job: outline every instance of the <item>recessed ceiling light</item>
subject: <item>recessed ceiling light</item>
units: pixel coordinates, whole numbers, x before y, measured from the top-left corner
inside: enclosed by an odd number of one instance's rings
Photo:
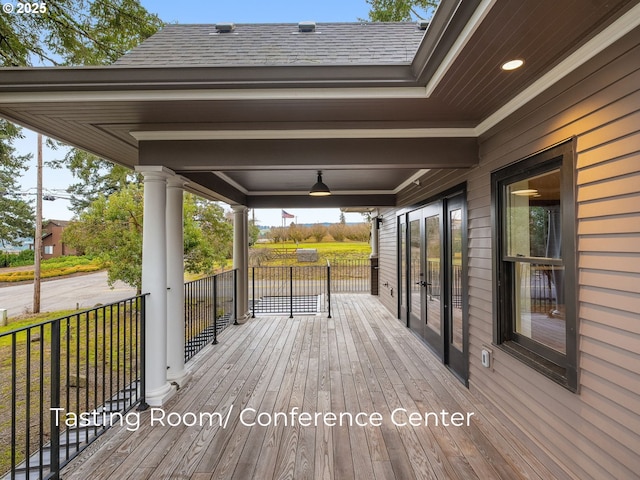
[[[515,59],[504,63],[501,67],[502,69],[507,71],[514,70],[520,67],[524,64],[524,60],[519,59]]]

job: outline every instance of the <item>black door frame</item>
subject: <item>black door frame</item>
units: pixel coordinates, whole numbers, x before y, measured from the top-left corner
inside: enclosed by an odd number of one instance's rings
[[[399,293],[405,297],[398,299],[398,316],[410,329],[410,299],[411,278],[410,251],[410,218],[421,218],[421,244],[424,244],[424,215],[415,212],[434,206],[440,202],[441,248],[441,294],[442,304],[440,314],[440,335],[437,339],[426,325],[426,305],[422,304],[422,320],[424,324],[422,334],[417,328],[412,329],[429,347],[434,354],[468,387],[469,356],[468,339],[468,236],[466,183],[448,190],[421,203],[401,211],[398,216],[398,277]],[[458,300],[462,313],[462,351],[452,345],[453,303],[454,292],[453,287],[454,268],[451,260],[450,215],[452,210],[461,209],[462,217],[461,222],[461,291],[458,295]],[[404,253],[400,245],[403,223],[405,226]],[[402,270],[403,262],[406,269],[404,277]],[[404,254],[404,263],[400,257]],[[427,248],[422,248],[423,254]]]

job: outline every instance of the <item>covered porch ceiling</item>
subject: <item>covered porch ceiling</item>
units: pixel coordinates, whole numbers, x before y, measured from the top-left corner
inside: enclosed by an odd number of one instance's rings
[[[175,28],[150,40],[111,67],[1,69],[0,82],[0,116],[125,166],[162,165],[189,179],[188,189],[204,196],[254,208],[285,207],[359,207],[396,206],[396,195],[431,169],[474,167],[478,162],[478,137],[617,39],[639,27],[640,12],[638,0],[612,0],[607,2],[534,0],[444,0],[426,31],[414,25],[398,33],[383,25],[340,24],[345,33],[333,24],[317,25],[317,39],[350,42],[361,36],[364,47],[373,42],[371,49],[385,49],[387,33],[396,37],[395,53],[386,57],[375,53],[363,62],[346,56],[305,62],[300,56],[272,64],[253,54],[242,55],[231,45],[220,51],[239,54],[204,59],[208,42],[221,41],[213,26],[194,26],[192,31],[205,31],[195,41]],[[331,197],[315,198],[306,195],[322,169],[324,181],[333,190]],[[504,62],[516,58],[525,59],[524,67],[507,73],[499,68]],[[230,38],[241,41],[254,30],[240,24]],[[281,25],[295,46],[295,25]]]

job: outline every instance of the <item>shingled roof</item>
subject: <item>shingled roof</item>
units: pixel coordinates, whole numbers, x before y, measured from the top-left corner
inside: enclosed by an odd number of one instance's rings
[[[314,32],[300,32],[297,24],[237,24],[232,32],[218,33],[215,25],[197,24],[170,24],[117,61],[114,66],[159,67],[188,66],[246,66],[271,65],[371,65],[409,64],[412,60],[425,32],[414,23],[319,23]]]

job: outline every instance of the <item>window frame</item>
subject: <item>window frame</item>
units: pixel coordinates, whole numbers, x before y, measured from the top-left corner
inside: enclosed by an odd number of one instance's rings
[[[492,247],[494,262],[493,288],[494,322],[494,345],[573,392],[577,392],[577,325],[578,321],[577,294],[577,230],[575,137],[491,172],[492,227]],[[561,261],[564,267],[565,323],[565,350],[564,354],[522,335],[515,334],[513,308],[515,301],[512,294],[514,258],[507,256],[505,197],[506,185],[560,168],[562,245]],[[526,262],[551,260],[550,259],[517,258]]]

